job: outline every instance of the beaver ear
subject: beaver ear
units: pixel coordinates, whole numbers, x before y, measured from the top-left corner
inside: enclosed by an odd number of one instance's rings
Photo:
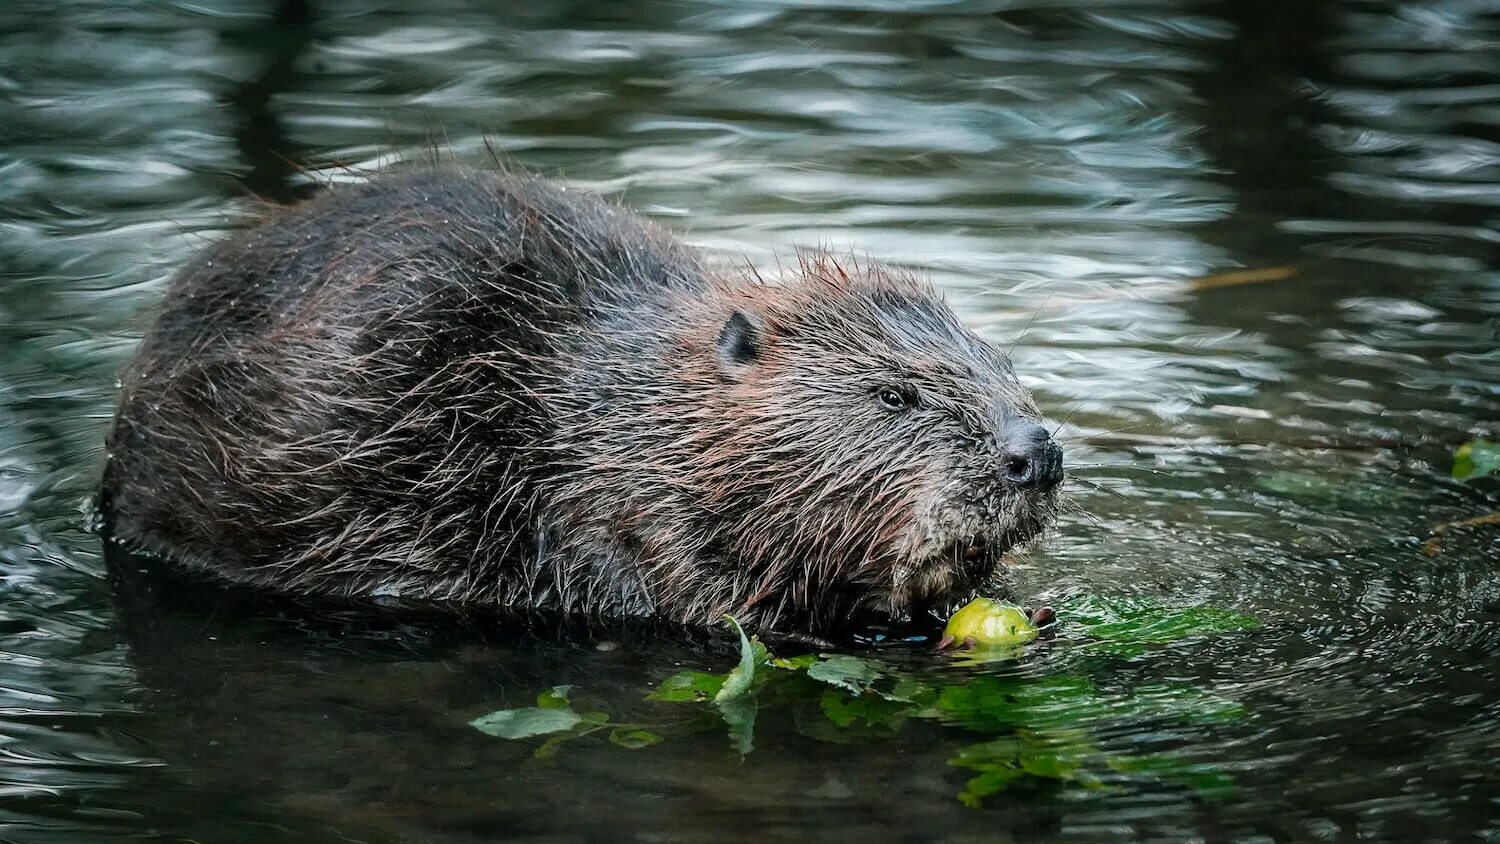
[[[733,380],[739,378],[759,358],[764,330],[759,318],[743,310],[737,310],[726,320],[719,333],[716,346],[720,367],[725,376]]]

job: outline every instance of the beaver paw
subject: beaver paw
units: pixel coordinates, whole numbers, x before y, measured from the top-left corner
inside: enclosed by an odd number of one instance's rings
[[[1056,636],[1057,618],[1055,610],[1050,605],[1035,609],[1026,608],[1027,615],[1033,626],[1037,628],[1040,639],[1052,639]]]

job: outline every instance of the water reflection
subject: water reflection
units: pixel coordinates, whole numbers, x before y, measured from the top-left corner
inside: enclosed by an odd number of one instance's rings
[[[764,829],[771,838],[822,835],[1139,839],[1494,836],[1500,600],[1493,529],[1455,528],[1436,557],[1421,551],[1432,526],[1496,510],[1496,483],[1448,479],[1452,447],[1500,420],[1500,279],[1496,273],[1497,15],[1488,0],[1417,3],[998,2],[485,4],[292,0],[125,5],[85,0],[20,0],[0,15],[0,669],[0,812],[7,839],[71,841],[120,833],[220,840],[469,840],[561,830],[583,837],[636,829],[676,838]],[[1045,790],[967,810],[953,799],[967,774],[946,764],[964,738],[950,725],[920,724],[884,743],[811,743],[788,712],[769,712],[754,755],[736,762],[718,734],[630,754],[603,744],[538,765],[523,746],[475,741],[463,718],[571,682],[621,712],[641,712],[643,691],[680,667],[722,668],[719,645],[656,638],[601,652],[589,636],[556,638],[244,608],[202,597],[112,592],[86,520],[117,368],[165,278],[195,248],[280,202],[436,145],[475,162],[497,155],[615,196],[676,226],[702,247],[769,266],[803,242],[853,248],[929,272],[975,325],[1006,346],[1075,442],[1078,514],[1024,572],[1040,596],[1121,595],[1249,610],[1267,623],[1253,635],[1195,640],[1087,669],[1088,681],[1108,690],[1182,681],[1245,706],[1245,719],[1177,733],[1177,744],[1240,782],[1233,798],[1207,803],[1163,784],[1079,798]],[[1100,733],[1114,751],[1164,736],[1130,724]]]

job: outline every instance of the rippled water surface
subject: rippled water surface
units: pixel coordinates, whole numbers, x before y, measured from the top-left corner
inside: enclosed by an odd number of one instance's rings
[[[1455,526],[1424,550],[1434,527],[1500,510],[1496,479],[1456,482],[1449,472],[1459,443],[1500,433],[1500,7],[1490,0],[1409,3],[879,0],[510,4],[344,0],[141,2],[10,0],[0,10],[0,838],[21,841],[470,841],[490,838],[1110,840],[1500,840],[1500,528]],[[537,760],[538,741],[491,740],[466,722],[561,684],[616,720],[655,724],[668,716],[644,695],[678,670],[725,671],[736,659],[729,639],[532,634],[244,605],[145,582],[112,586],[88,519],[117,372],[172,268],[264,207],[437,146],[477,163],[497,155],[622,200],[664,221],[704,248],[771,266],[801,244],[824,244],[910,265],[935,278],[967,319],[1005,347],[1068,438],[1075,512],[1025,563],[1026,591],[1040,600],[1218,607],[1258,617],[1261,627],[1104,654],[1068,637],[1016,661],[975,666],[895,647],[876,658],[936,687],[1041,689],[1040,720],[1006,726],[1016,737],[1084,742],[1102,777],[1062,781],[1036,771],[968,806],[956,798],[976,772],[961,764],[998,733],[951,707],[874,729],[836,729],[839,710],[763,695],[749,754],[715,721],[635,751],[587,736]],[[1210,780],[1129,774],[1121,759],[1165,753]],[[1164,688],[1217,703],[1201,717],[1150,714]]]

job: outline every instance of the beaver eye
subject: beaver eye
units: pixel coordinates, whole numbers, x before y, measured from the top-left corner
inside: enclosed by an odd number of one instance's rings
[[[897,411],[909,408],[914,403],[908,396],[896,388],[887,386],[877,390],[876,397],[880,404],[887,410]]]

